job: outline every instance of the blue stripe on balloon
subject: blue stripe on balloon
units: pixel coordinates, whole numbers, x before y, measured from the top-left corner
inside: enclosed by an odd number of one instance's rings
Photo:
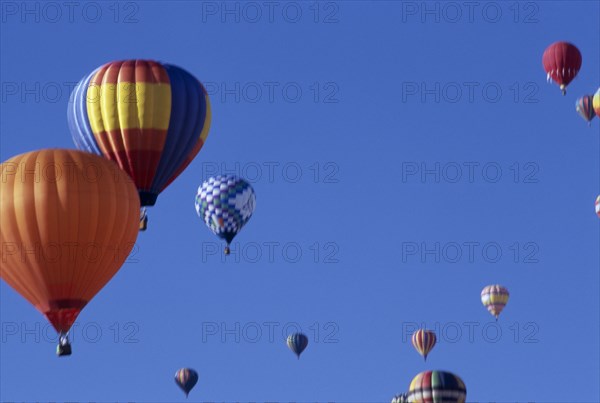
[[[69,102],[73,104],[73,107],[69,106],[67,110],[67,117],[68,125],[74,141],[78,149],[100,155],[102,154],[96,140],[89,121],[87,110],[87,92],[90,80],[93,78],[99,69],[99,67],[79,82],[72,92]]]
[[[200,82],[188,72],[176,66],[168,64],[163,64],[169,77],[172,97],[170,118],[168,131],[160,162],[150,190],[158,194],[162,188],[171,178],[183,163],[196,144],[206,123],[207,105],[205,94]]]

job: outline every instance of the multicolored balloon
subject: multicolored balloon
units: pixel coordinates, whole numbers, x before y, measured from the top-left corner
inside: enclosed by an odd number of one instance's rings
[[[250,219],[255,209],[256,197],[252,186],[244,180],[235,176],[224,175],[210,178],[198,188],[195,200],[195,207],[198,215],[215,235],[226,241],[227,245],[225,249],[226,256],[230,253],[229,245],[237,234]]]
[[[420,373],[414,377],[410,384],[408,394],[408,401],[416,403],[464,403],[466,400],[467,392],[465,384],[460,377],[452,373],[443,371],[426,371]]]
[[[396,395],[391,401],[391,403],[407,403],[408,401],[408,394],[406,393],[401,393],[403,394]]]
[[[592,102],[595,113],[599,118],[600,116],[600,88],[599,88],[593,97],[593,102]]]
[[[595,210],[598,217],[600,218],[600,195],[599,195],[596,200],[595,203]]]
[[[576,101],[576,110],[583,119],[587,121],[590,126],[591,122],[594,117],[595,117],[595,113],[593,107],[593,95],[585,95]]]
[[[570,43],[560,41],[552,44],[544,51],[542,59],[544,69],[547,73],[547,77],[548,81],[552,80],[559,85],[563,95],[566,95],[566,89],[569,84],[577,75],[582,65],[582,57],[580,52],[576,46]]]
[[[198,374],[195,370],[188,368],[182,368],[176,372],[175,377],[175,381],[178,386],[183,390],[187,398],[190,392],[194,387],[198,381],[199,377],[198,378]]]
[[[30,152],[13,157],[0,165],[0,173],[3,179],[0,185],[0,240],[3,246],[0,252],[0,277],[42,313],[61,336],[57,351],[58,355],[70,355],[71,351],[67,336],[68,332],[82,310],[119,270],[131,251],[137,238],[140,206],[137,190],[130,177],[112,162],[92,154],[75,150],[50,149]]]
[[[436,343],[436,336],[434,332],[429,330],[419,329],[412,335],[412,343],[415,349],[423,356],[425,361],[428,354],[435,345]]]
[[[290,349],[296,354],[299,359],[302,352],[304,351],[308,344],[308,338],[304,334],[300,333],[295,333],[288,336],[287,340],[287,344]]]
[[[199,152],[207,138],[211,120],[211,110],[208,94],[200,82],[192,75],[179,67],[150,60],[126,60],[108,63],[96,69],[81,80],[72,92],[67,113],[68,123],[74,142],[79,149],[100,155],[115,162],[130,175],[138,189],[142,207],[153,206],[159,194],[181,174]]]
[[[481,300],[483,304],[491,314],[495,316],[496,320],[498,320],[498,317],[506,305],[508,301],[509,297],[509,293],[507,289],[500,285],[489,285],[484,288],[481,293]]]

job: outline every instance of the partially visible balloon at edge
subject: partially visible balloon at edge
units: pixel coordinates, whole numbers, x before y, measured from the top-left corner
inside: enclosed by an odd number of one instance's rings
[[[458,376],[450,372],[435,370],[433,371],[425,371],[418,374],[414,377],[409,386],[408,397],[408,402],[419,403],[466,403],[467,389],[463,380]]]
[[[600,89],[599,87],[597,91],[593,97],[593,102],[592,102],[595,113],[599,118],[600,116]]]

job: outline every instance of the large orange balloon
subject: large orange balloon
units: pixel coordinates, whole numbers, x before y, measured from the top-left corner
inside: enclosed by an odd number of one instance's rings
[[[137,190],[130,177],[113,162],[95,155],[75,150],[50,149],[30,152],[16,156],[0,164],[0,277],[39,310],[61,334],[67,332],[81,311],[118,271],[131,251],[138,235],[140,204]]]

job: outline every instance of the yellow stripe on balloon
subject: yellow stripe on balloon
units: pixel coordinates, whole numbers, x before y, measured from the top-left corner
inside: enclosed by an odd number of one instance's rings
[[[171,106],[171,88],[169,84],[143,83],[119,83],[115,84],[92,85],[88,88],[87,97],[87,111],[91,127],[94,134],[123,129],[150,129],[167,130],[169,125]]]
[[[489,301],[494,304],[501,303],[506,303],[508,300],[508,296],[504,295],[490,295]]]

